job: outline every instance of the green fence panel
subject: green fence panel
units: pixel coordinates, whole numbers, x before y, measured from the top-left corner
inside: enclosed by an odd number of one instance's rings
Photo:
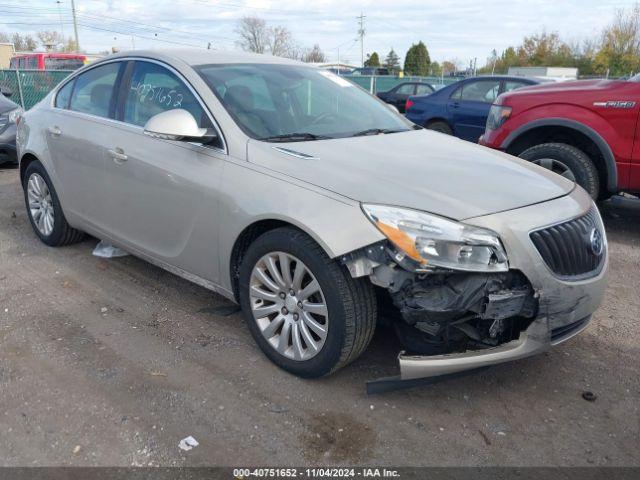
[[[343,77],[373,93],[390,90],[398,84],[410,81],[417,81],[429,83],[435,87],[442,85],[448,85],[457,82],[462,77],[429,77],[407,76],[401,78],[396,76],[380,76],[350,75],[346,75]]]
[[[0,70],[0,86],[12,91],[12,100],[20,105],[26,110],[32,107],[41,100],[56,86],[71,73],[71,71],[55,70],[46,71],[36,70]]]

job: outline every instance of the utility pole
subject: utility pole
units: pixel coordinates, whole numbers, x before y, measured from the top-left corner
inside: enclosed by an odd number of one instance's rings
[[[74,0],[71,0],[71,5],[73,21],[76,50],[78,52],[80,51],[80,47],[78,33],[77,22],[75,6]]]
[[[364,67],[364,37],[365,33],[364,24],[364,19],[367,17],[362,14],[362,11],[360,16],[355,18],[359,19],[359,27],[358,34],[360,38],[361,54],[361,66]]]
[[[64,41],[65,34],[64,33],[63,19],[62,15],[61,6],[62,1],[60,0],[56,0],[56,4],[57,4],[60,21],[61,32],[63,40]]]

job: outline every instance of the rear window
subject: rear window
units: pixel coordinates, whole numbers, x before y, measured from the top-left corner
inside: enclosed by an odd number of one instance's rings
[[[44,61],[44,65],[46,70],[75,70],[83,66],[84,64],[83,60],[78,58],[67,58],[45,57]]]

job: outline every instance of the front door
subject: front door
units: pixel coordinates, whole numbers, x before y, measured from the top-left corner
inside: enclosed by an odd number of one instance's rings
[[[122,108],[118,115],[121,121],[118,134],[110,146],[105,167],[105,178],[111,235],[125,247],[214,282],[218,280],[217,248],[218,210],[217,190],[226,156],[219,136],[216,144],[205,145],[154,138],[144,134],[143,127],[152,116],[170,109],[179,108],[189,111],[203,128],[213,128],[213,123],[198,99],[177,73],[155,62],[136,61],[131,72],[126,75]]]

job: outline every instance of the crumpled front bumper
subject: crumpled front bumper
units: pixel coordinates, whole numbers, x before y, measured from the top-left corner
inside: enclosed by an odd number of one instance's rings
[[[399,357],[401,381],[447,375],[520,359],[540,353],[574,336],[586,328],[593,313],[601,303],[606,285],[608,260],[608,251],[602,268],[597,275],[590,278],[573,281],[559,278],[546,265],[528,236],[532,231],[584,215],[594,206],[589,196],[580,188],[576,188],[570,195],[547,202],[501,213],[464,220],[467,223],[499,232],[506,248],[511,269],[520,270],[531,282],[539,301],[539,313],[535,320],[520,335],[518,339],[492,348],[468,352],[431,356],[411,356],[401,353]],[[560,219],[557,212],[562,212]]]
[[[559,336],[553,335],[546,317],[536,319],[521,335],[519,339],[490,349],[453,354],[432,356],[410,356],[402,353],[399,355],[400,373],[401,380],[406,380],[445,375],[473,369],[482,368],[524,358],[544,352],[552,346],[561,343],[582,331],[589,324],[590,316],[576,322],[574,326]]]

